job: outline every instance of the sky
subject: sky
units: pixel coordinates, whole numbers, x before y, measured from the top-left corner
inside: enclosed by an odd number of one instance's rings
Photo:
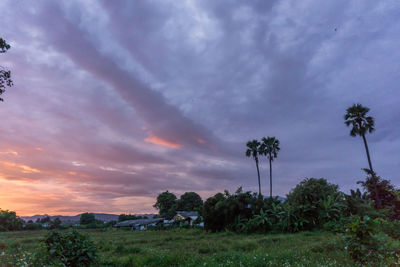
[[[130,213],[152,213],[157,211],[152,207],[158,194],[167,190],[179,196],[185,192],[195,191],[205,199],[226,189],[232,192],[241,186],[246,191],[258,191],[257,173],[254,160],[245,156],[247,141],[273,135],[280,140],[281,150],[273,163],[273,194],[284,196],[305,177],[325,178],[346,193],[365,177],[362,171],[368,164],[362,139],[350,137],[343,118],[346,108],[357,102],[367,106],[376,122],[376,131],[367,137],[375,172],[398,186],[400,166],[400,2],[365,0],[299,1],[295,0],[247,1],[222,0],[180,1],[170,0],[102,1],[86,0],[42,1],[0,1],[0,36],[12,46],[8,52],[0,55],[0,65],[11,70],[14,86],[7,89],[0,104],[0,208],[16,211],[18,215],[51,214],[73,215],[83,212]],[[267,158],[261,157],[261,187],[266,196],[269,191],[269,168]]]

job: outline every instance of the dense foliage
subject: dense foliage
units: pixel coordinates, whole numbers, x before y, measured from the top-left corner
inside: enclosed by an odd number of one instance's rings
[[[278,214],[283,204],[275,198],[270,198],[264,199],[255,193],[247,192],[243,192],[240,187],[234,194],[230,194],[227,190],[224,194],[218,193],[205,201],[204,205],[203,214],[205,226],[205,229],[215,232],[216,231],[220,231],[226,228],[232,230],[241,232],[241,230],[245,232],[263,230],[269,230],[269,226],[273,225],[272,221],[278,221],[274,219]],[[256,217],[267,213],[270,215],[268,223]],[[260,222],[265,228],[261,229],[254,226],[257,222],[252,221],[253,219]]]
[[[381,263],[389,264],[398,261],[400,255],[398,253],[400,246],[384,232],[380,231],[383,224],[388,223],[380,218],[372,219],[367,216],[362,218],[357,215],[352,217],[352,221],[347,225],[345,237],[346,247],[352,259],[363,264],[370,263]]]
[[[366,198],[373,202],[374,208],[378,210],[382,213],[385,213],[387,217],[393,220],[394,219],[400,220],[400,195],[398,190],[396,190],[389,180],[384,179],[367,169],[363,169],[367,174],[365,181],[359,181],[366,193]]]
[[[167,191],[162,193],[157,197],[157,201],[154,205],[155,208],[159,210],[159,215],[164,218],[170,219],[173,218],[176,213],[176,201],[177,199],[175,195],[167,190]]]
[[[306,178],[297,185],[287,196],[287,204],[293,208],[297,217],[302,218],[304,222],[303,229],[310,229],[321,226],[328,221],[335,221],[339,219],[345,207],[344,204],[344,196],[338,189],[338,185],[330,184],[326,179],[320,178],[321,179],[313,178]]]
[[[159,216],[168,219],[172,219],[176,215],[176,211],[202,211],[203,202],[201,198],[197,193],[193,192],[187,192],[181,195],[180,200],[172,193],[168,191],[168,190],[158,195],[156,203],[152,206],[159,210]]]
[[[177,210],[184,211],[196,211],[200,210],[203,205],[203,202],[201,198],[197,193],[193,192],[187,192],[183,194],[177,202]]]
[[[86,236],[74,230],[64,233],[53,231],[47,234],[44,240],[45,247],[48,254],[52,259],[56,259],[62,262],[64,266],[79,267],[90,266],[96,262],[97,258],[97,254],[96,249],[92,241]]]
[[[81,225],[85,225],[92,224],[96,222],[95,215],[92,213],[83,213],[82,215],[81,213],[80,219],[80,223]]]
[[[17,230],[21,230],[23,226],[24,222],[21,218],[17,217],[16,213],[14,211],[2,210],[0,208],[0,231],[6,231]]]

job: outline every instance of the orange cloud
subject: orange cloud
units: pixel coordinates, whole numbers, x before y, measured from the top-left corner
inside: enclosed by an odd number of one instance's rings
[[[38,173],[41,171],[39,170],[26,165],[18,164],[11,162],[3,162],[4,165],[11,167],[15,167],[20,169],[22,173]]]
[[[146,142],[170,148],[177,149],[181,148],[182,146],[181,144],[174,142],[169,141],[156,136],[152,134],[149,134],[150,136],[143,140]]]

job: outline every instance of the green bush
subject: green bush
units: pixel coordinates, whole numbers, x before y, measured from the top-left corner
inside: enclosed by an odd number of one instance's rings
[[[335,221],[330,221],[326,222],[323,226],[323,229],[334,233],[343,233],[346,231],[347,227],[351,220],[351,217],[341,217],[339,220]]]
[[[363,169],[367,174],[365,181],[358,182],[363,187],[366,192],[367,198],[373,201],[375,210],[376,208],[382,215],[392,220],[400,220],[400,198],[398,189],[393,186],[389,180],[384,179],[367,169]]]
[[[264,199],[255,193],[247,192],[242,192],[241,187],[233,194],[231,194],[227,191],[215,195],[206,200],[203,210],[204,224],[206,230],[210,230],[214,232],[226,229],[237,232],[244,232],[248,233],[253,232],[265,232],[280,229],[279,223],[281,221],[284,209],[284,204],[280,202],[277,198],[268,198]]]
[[[356,189],[358,190],[350,190],[350,194],[349,195],[345,195],[345,205],[346,207],[345,212],[347,216],[357,215],[361,217],[367,216],[373,218],[381,217],[381,215],[378,211],[374,209],[372,200],[370,200],[366,192],[362,193],[361,193],[360,189]]]
[[[351,221],[346,228],[345,239],[346,249],[353,260],[362,264],[385,263],[387,264],[396,263],[398,259],[397,251],[399,250],[398,244],[381,230],[385,221],[379,218],[372,219],[367,216],[362,218],[356,215],[352,217]]]
[[[305,229],[309,230],[315,227],[322,227],[325,222],[339,220],[342,215],[345,208],[344,201],[344,195],[338,190],[338,186],[333,184],[328,183],[326,179],[322,178],[318,179],[314,178],[306,178],[295,187],[287,196],[287,204],[292,207],[293,212],[298,220],[303,222],[301,226],[299,224],[299,229]]]
[[[240,187],[234,194],[230,194],[227,190],[223,193],[218,193],[205,201],[203,211],[204,225],[206,230],[210,230],[214,232],[224,230],[225,228],[236,232],[238,219],[247,221],[255,215],[260,214],[261,209],[266,209],[266,202],[262,198],[257,196],[257,194],[249,192],[243,192]]]
[[[49,232],[44,240],[45,248],[49,255],[50,259],[56,259],[62,262],[65,266],[69,266],[80,267],[89,266],[97,262],[97,254],[96,249],[93,243],[86,236],[81,234],[78,231],[75,230],[64,233],[53,231]]]

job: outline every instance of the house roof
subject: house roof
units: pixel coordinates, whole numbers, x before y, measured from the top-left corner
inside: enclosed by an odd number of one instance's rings
[[[161,222],[165,219],[163,218],[157,218],[153,219],[145,219],[129,220],[123,221],[118,223],[113,226],[117,227],[129,227],[134,226],[147,225],[155,223]]]
[[[186,218],[191,217],[192,217],[193,220],[193,217],[197,217],[199,216],[197,211],[176,211],[177,215],[180,215],[186,219]]]

